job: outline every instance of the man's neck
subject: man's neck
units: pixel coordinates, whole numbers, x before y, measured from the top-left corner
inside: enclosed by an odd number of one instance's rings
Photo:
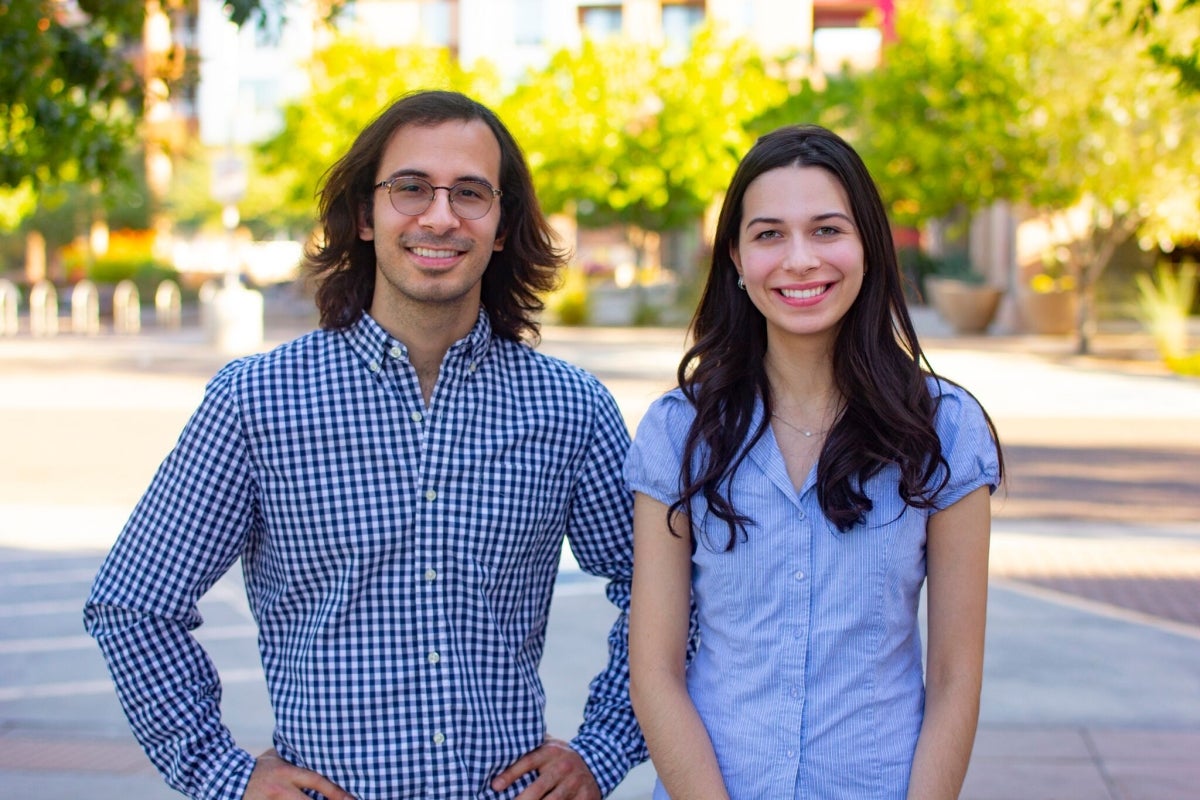
[[[478,319],[478,307],[468,315],[462,307],[456,307],[440,313],[425,308],[418,312],[387,316],[383,318],[372,313],[372,317],[390,334],[406,346],[409,361],[417,373],[425,405],[429,405],[443,359],[450,347],[469,333]]]

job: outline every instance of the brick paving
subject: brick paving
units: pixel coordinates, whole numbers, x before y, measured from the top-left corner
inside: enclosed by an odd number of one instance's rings
[[[1034,597],[1070,597],[1112,612],[1114,620],[1168,623],[1188,641],[1200,637],[1200,408],[1156,412],[1154,390],[1146,391],[1146,414],[1105,414],[1088,406],[1105,398],[1084,396],[1079,413],[1042,417],[1025,409],[989,404],[1005,442],[1010,474],[1006,494],[998,497],[990,571],[998,587],[1028,587]],[[45,346],[37,356],[12,360],[0,341],[0,379],[16,391],[0,397],[14,452],[38,454],[33,460],[0,468],[0,500],[10,511],[31,504],[60,515],[38,530],[39,542],[70,534],[83,522],[132,502],[193,405],[203,381],[223,360],[218,356],[175,353],[148,356],[127,340],[117,341],[110,356],[94,346],[82,357],[70,347]],[[1172,723],[1128,709],[1134,723],[1106,724],[1098,712],[1075,724],[983,722],[962,800],[1194,800],[1200,797],[1200,716],[1191,722],[1185,711]],[[0,691],[0,769],[8,795],[52,799],[136,797],[146,800],[171,797],[123,729],[37,719],[45,709],[57,708],[54,699],[22,704]],[[630,362],[629,338],[619,332],[565,331],[559,339],[548,338],[547,349],[610,341],[615,350],[594,369],[613,388],[632,426],[650,400],[668,384],[675,365],[667,360],[652,365]],[[1054,352],[1054,344],[992,337],[970,341],[926,341],[927,348],[970,353],[1015,351],[1080,375],[1115,372],[1162,381],[1161,370],[1139,355],[1145,347],[1123,346],[1121,359],[1081,359]],[[109,702],[94,718],[110,719],[114,699],[90,686],[105,676],[97,673],[95,680],[62,685],[90,703]],[[669,347],[679,335],[638,332],[639,353]],[[135,417],[143,437],[124,442],[119,432]],[[66,491],[84,504],[75,509],[52,506]],[[90,433],[104,444],[97,452],[79,448],[79,442]],[[948,368],[944,372],[974,389],[974,377]],[[84,388],[68,389],[71,375],[90,374]],[[1200,659],[1181,673],[1200,683]],[[97,431],[69,410],[86,407]],[[114,462],[135,473],[132,492]],[[39,383],[53,387],[35,400],[29,394]],[[1194,685],[1180,685],[1181,698],[1195,696]],[[72,613],[69,634],[78,636],[77,612]],[[113,395],[116,390],[137,385],[137,394]],[[573,632],[577,638],[602,640],[602,635]],[[1148,669],[1145,687],[1153,688],[1155,675]],[[631,788],[621,797],[648,797]],[[40,679],[21,673],[19,683]],[[4,690],[18,698],[22,686]]]

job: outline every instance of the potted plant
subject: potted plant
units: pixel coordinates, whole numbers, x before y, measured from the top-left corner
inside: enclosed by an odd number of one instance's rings
[[[924,288],[930,304],[944,321],[958,334],[977,334],[985,332],[995,317],[1003,292],[1001,288],[987,283],[983,276],[974,270],[965,255],[952,255],[933,260],[933,269],[924,277]]]
[[[1018,307],[1024,330],[1030,333],[1049,335],[1068,335],[1074,330],[1079,311],[1079,297],[1075,277],[1066,269],[1069,262],[1067,248],[1056,248],[1043,255],[1039,265],[1022,285],[1017,294]]]

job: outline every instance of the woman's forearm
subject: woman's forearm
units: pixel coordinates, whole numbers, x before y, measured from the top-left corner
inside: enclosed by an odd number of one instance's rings
[[[977,677],[964,675],[956,680],[931,680],[926,696],[925,715],[917,745],[907,796],[911,800],[957,800],[961,791],[969,764],[978,722],[981,684]]]
[[[643,680],[634,679],[631,684],[634,709],[640,722],[657,775],[673,800],[729,800],[709,735],[688,694],[683,681],[672,675],[646,675]]]

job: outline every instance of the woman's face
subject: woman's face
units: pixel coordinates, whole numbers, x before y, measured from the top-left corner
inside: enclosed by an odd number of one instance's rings
[[[831,173],[819,167],[787,166],[765,172],[751,182],[743,199],[742,221],[730,253],[752,302],[765,317],[770,335],[832,337],[861,290],[865,270],[863,245],[844,187]]]

